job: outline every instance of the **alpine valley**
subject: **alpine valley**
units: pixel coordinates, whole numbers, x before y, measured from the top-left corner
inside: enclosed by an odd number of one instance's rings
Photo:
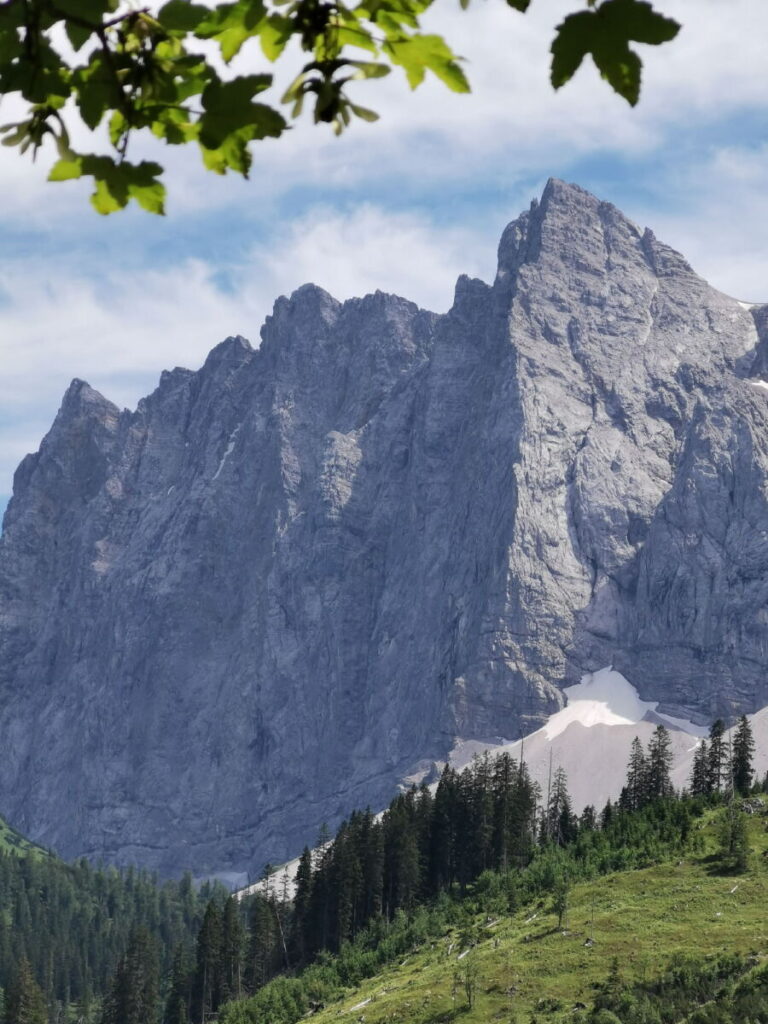
[[[399,297],[379,293],[341,303],[311,284],[277,301],[256,349],[239,336],[218,344],[200,370],[172,369],[135,411],[122,410],[75,379],[43,444],[18,467],[0,541],[0,812],[13,827],[63,856],[235,879],[297,854],[324,821],[334,826],[356,808],[386,806],[402,779],[428,779],[459,750],[513,742],[563,713],[567,686],[615,685],[641,714],[626,714],[621,765],[641,717],[677,728],[682,758],[697,727],[768,706],[768,306],[751,306],[713,290],[680,256],[613,208],[575,186],[556,181],[502,235],[494,284],[460,277],[451,311],[436,316]]]

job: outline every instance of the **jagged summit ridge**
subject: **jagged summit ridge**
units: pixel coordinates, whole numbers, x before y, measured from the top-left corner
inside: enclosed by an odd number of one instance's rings
[[[74,382],[40,451],[20,464],[0,543],[0,725],[8,753],[0,769],[0,812],[27,833],[65,853],[135,861],[169,871],[254,870],[295,853],[324,820],[332,823],[357,806],[383,804],[417,762],[444,759],[456,738],[513,738],[532,730],[563,703],[562,687],[610,663],[648,699],[692,716],[768,704],[767,392],[754,383],[766,367],[767,307],[748,310],[698,279],[684,259],[586,191],[552,180],[540,200],[504,231],[494,285],[461,277],[452,309],[441,317],[383,292],[341,303],[313,284],[277,301],[256,348],[237,336],[216,347],[198,372],[175,368],[134,411],[120,410],[81,382]]]

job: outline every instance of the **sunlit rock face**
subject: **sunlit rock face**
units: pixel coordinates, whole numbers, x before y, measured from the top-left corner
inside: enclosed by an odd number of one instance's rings
[[[62,851],[175,871],[252,871],[287,856],[355,807],[381,805],[416,764],[446,757],[456,738],[513,737],[529,732],[563,704],[562,687],[610,663],[661,709],[693,717],[768,705],[768,390],[757,383],[768,366],[768,308],[748,309],[705,284],[678,254],[578,187],[551,181],[541,198],[503,233],[495,283],[460,278],[452,310],[440,317],[383,293],[341,304],[313,285],[278,300],[256,351],[240,337],[219,344],[200,371],[173,370],[135,412],[121,411],[82,382],[74,381],[40,450],[20,464],[0,543],[0,812],[29,835]]]

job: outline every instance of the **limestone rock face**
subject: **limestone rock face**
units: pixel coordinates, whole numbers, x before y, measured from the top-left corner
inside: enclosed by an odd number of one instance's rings
[[[513,738],[532,730],[563,703],[562,688],[584,672],[612,664],[648,699],[701,718],[768,705],[768,388],[768,307],[750,309],[712,289],[674,252],[582,189],[551,180],[541,200],[503,232],[495,284],[460,278],[451,312],[441,317],[381,292],[341,304],[311,284],[276,302],[256,351],[239,336],[219,344],[200,371],[173,370],[135,412],[121,411],[82,382],[74,381],[40,450],[19,465],[0,543],[0,812],[28,835],[62,852],[195,873],[252,871],[292,854],[355,807],[381,805],[418,763],[444,758],[456,738]]]

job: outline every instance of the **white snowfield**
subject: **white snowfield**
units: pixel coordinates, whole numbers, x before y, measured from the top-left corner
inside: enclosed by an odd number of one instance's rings
[[[518,761],[522,753],[532,777],[545,795],[550,774],[560,767],[565,769],[574,810],[579,814],[588,803],[600,811],[609,798],[616,801],[624,784],[631,743],[636,735],[645,747],[657,726],[661,723],[669,730],[673,757],[672,782],[678,790],[688,785],[694,752],[702,736],[708,735],[708,728],[658,712],[658,703],[641,700],[635,688],[622,674],[610,666],[582,677],[580,683],[565,689],[566,706],[551,716],[544,726],[520,740],[512,742],[486,742],[475,740],[458,740],[449,756],[449,763],[458,770],[468,765],[476,754],[496,757],[506,752]],[[755,769],[760,779],[768,769],[768,707],[749,716],[756,744]],[[284,889],[287,875],[289,897],[292,893],[298,863],[296,859],[281,867],[272,877],[272,886],[279,892]],[[240,891],[239,896],[264,890],[261,882]]]
[[[572,724],[577,723],[588,729],[598,725],[632,725],[641,722],[656,711],[658,703],[641,701],[633,686],[618,672],[609,667],[594,673],[583,676],[580,683],[565,689],[567,704],[563,709],[551,716],[541,730],[550,741],[564,733]],[[669,727],[684,729],[694,734],[706,735],[707,730],[695,726],[690,722],[659,715],[656,717]]]

